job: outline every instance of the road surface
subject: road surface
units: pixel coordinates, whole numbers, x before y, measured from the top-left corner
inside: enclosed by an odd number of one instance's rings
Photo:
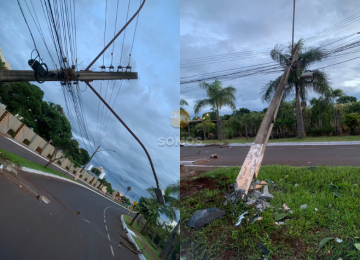
[[[19,143],[14,143],[14,141],[12,141],[1,135],[0,136],[0,148],[12,153],[20,156],[30,161],[44,165],[49,161],[45,158],[40,156],[28,150],[23,146],[18,144]],[[52,164],[47,167],[71,177],[74,177],[74,175],[69,173],[65,170],[53,164]],[[102,194],[99,190],[80,179],[77,180],[82,184],[87,185],[87,187],[91,187],[94,190]]]
[[[100,196],[93,192],[78,185],[48,177],[29,173],[29,177],[36,188],[51,201],[47,204],[38,201],[35,197],[25,192],[16,185],[10,182],[0,174],[0,259],[13,260],[54,259],[82,259],[87,260],[110,259],[140,259],[136,255],[123,246],[119,249],[118,244],[123,240],[118,233],[121,232],[119,215],[128,213],[127,210]],[[80,215],[76,214],[75,211],[80,211]]]
[[[317,146],[271,146],[267,147],[265,153],[262,165],[270,165],[275,164],[297,166],[318,166],[322,165],[337,166],[360,166],[360,145],[338,145],[334,146],[330,145],[321,145]],[[180,161],[191,161],[204,159],[199,163],[204,165],[225,166],[242,166],[250,147],[248,146],[237,146],[221,148],[219,146],[203,147],[182,146],[180,149]],[[210,159],[210,154],[217,154],[219,159]]]

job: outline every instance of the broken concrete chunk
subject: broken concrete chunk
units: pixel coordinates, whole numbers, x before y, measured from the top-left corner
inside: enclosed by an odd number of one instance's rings
[[[246,218],[244,217],[248,212],[247,211],[245,212],[239,216],[238,222],[234,225],[239,226],[241,223],[242,219]]]
[[[257,190],[252,190],[248,192],[248,197],[256,197],[254,198],[259,199],[261,195],[261,192]]]
[[[211,157],[209,158],[217,158],[219,157],[215,154],[213,154],[209,156]]]
[[[260,199],[270,200],[273,199],[273,195],[271,195],[268,191],[268,185],[265,185],[264,187],[263,194],[261,194]]]
[[[301,205],[300,208],[303,210],[307,208],[307,204],[303,204],[305,205]]]
[[[285,203],[283,204],[284,210],[290,210],[290,209]]]
[[[256,204],[257,201],[255,199],[249,198],[248,197],[246,204],[246,205],[250,207]]]
[[[226,213],[226,212],[216,208],[207,208],[209,209],[198,210],[192,215],[187,224],[187,226],[192,227],[198,230],[200,230],[207,224],[218,218],[223,217]]]

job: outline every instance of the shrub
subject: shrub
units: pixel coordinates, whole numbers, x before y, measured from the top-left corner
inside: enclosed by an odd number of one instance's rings
[[[357,126],[358,127],[359,125],[359,117],[360,119],[359,115],[355,114],[346,114],[344,117],[344,122],[350,130],[350,132],[352,132],[353,133]]]
[[[30,143],[31,142],[27,139],[26,138],[23,142],[24,144],[28,146]]]
[[[68,170],[69,170],[69,166],[66,166],[65,169]]]
[[[74,169],[73,174],[76,174],[76,171]]]
[[[13,138],[14,138],[15,134],[14,130],[13,129],[9,129],[7,133],[8,134]]]
[[[48,154],[47,158],[51,159],[51,156],[53,155],[49,154]]]
[[[41,154],[42,150],[40,147],[37,147],[36,151],[40,154]]]
[[[61,161],[59,159],[57,162],[58,165],[61,165]]]

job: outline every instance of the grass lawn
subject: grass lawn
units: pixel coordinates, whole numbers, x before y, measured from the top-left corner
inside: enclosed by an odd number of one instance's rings
[[[140,233],[141,229],[138,225],[137,221],[134,222],[133,226],[130,226],[129,216],[127,216],[123,215],[124,220],[130,230],[134,231],[135,228],[140,235],[140,236],[146,244],[151,250],[154,255],[159,259],[160,259],[159,255],[162,249],[159,246],[158,250],[154,250],[156,249],[150,244],[151,239],[149,237],[145,236]],[[153,259],[146,249],[142,250],[142,251],[146,259],[151,260]],[[140,249],[145,248],[144,244],[137,238],[135,241]]]
[[[269,186],[269,192],[275,197],[270,203],[273,208],[266,208],[260,215],[263,219],[250,223],[256,213],[255,208],[249,208],[242,202],[224,204],[224,192],[231,192],[229,185],[234,183],[241,167],[220,168],[197,177],[181,180],[181,252],[182,259],[264,259],[264,254],[255,243],[260,242],[270,252],[269,259],[360,259],[360,167],[295,167],[274,165],[261,167],[258,177],[259,180],[270,179],[276,184]],[[195,211],[207,208],[218,208],[226,211],[226,215],[213,221],[200,231],[187,227],[186,224]],[[340,238],[344,241],[339,243],[334,240],[328,242],[319,249],[319,244],[326,237]],[[287,214],[282,220],[285,225],[276,225],[275,217],[283,213]],[[239,216],[246,211],[249,211],[239,226],[235,226]],[[284,202],[292,210],[293,214],[283,209]],[[200,184],[205,185],[199,190],[193,187]],[[302,204],[308,204],[305,210],[299,209]],[[329,185],[339,183],[338,188]],[[359,250],[354,246],[359,243]],[[299,184],[296,188],[295,183]]]
[[[20,167],[24,166],[25,167],[33,169],[52,174],[69,179],[73,181],[74,181],[74,179],[59,172],[50,168],[44,168],[45,162],[44,165],[33,162],[30,161],[23,158],[22,157],[2,149],[0,149],[1,154],[1,157],[5,159],[4,153],[5,155],[6,153],[6,158],[10,161],[16,165]]]
[[[311,137],[307,137],[300,139],[296,137],[295,138],[273,139],[269,139],[269,143],[273,143],[292,142],[325,142],[346,141],[360,141],[360,135],[358,136],[331,136]],[[202,141],[200,142],[206,144],[221,143],[252,143],[254,142],[254,138],[247,139],[243,138],[239,138],[235,139],[213,140],[208,140]],[[187,142],[190,143],[192,142]]]

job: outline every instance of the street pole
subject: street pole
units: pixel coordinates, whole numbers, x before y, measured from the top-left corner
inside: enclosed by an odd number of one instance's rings
[[[251,146],[239,173],[235,183],[235,187],[236,197],[242,199],[247,193],[252,180],[257,177],[262,161],[265,151],[273,126],[275,120],[277,115],[278,110],[282,100],[286,85],[287,85],[291,67],[296,58],[297,52],[297,47],[296,46],[292,56],[290,65],[286,68],[283,74],[272,99],[265,116],[262,122],[254,142]]]
[[[96,153],[100,147],[99,145],[98,147],[88,161],[83,167],[79,173],[77,175],[76,173],[75,180],[77,180],[79,175],[83,172],[84,169],[91,160]]]
[[[160,184],[159,184],[155,170],[150,156],[144,145],[142,143],[138,138],[125,123],[116,113],[110,106],[99,94],[90,84],[89,82],[85,81],[85,82],[89,87],[98,97],[106,106],[113,114],[122,124],[130,133],[138,142],[141,146],[145,152],[147,156],[150,163],[157,186],[157,187],[160,191]]]
[[[115,199],[115,197],[121,186],[125,179],[126,178],[124,178],[120,185],[115,193],[115,195],[113,195],[113,199]]]

